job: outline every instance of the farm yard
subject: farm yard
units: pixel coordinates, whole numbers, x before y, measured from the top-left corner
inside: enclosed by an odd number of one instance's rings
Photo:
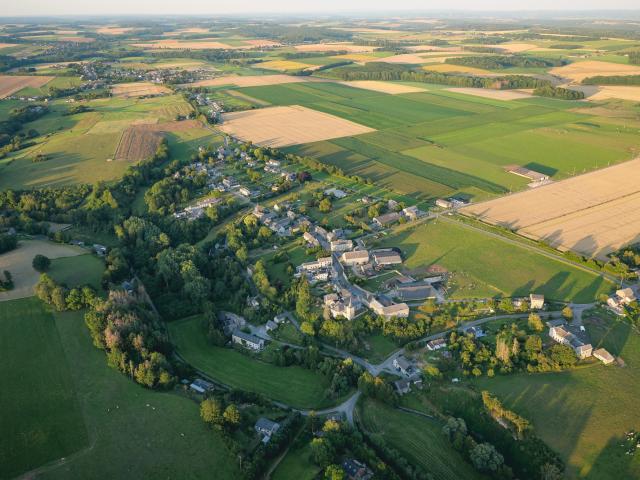
[[[606,255],[627,244],[639,241],[637,227],[640,222],[640,188],[636,176],[640,168],[640,158],[627,162],[524,192],[464,208],[461,212],[471,215],[489,223],[506,226],[528,237],[543,241],[561,250],[572,250],[589,257],[595,257],[606,260]]]
[[[24,76],[14,75],[10,76],[6,75],[0,75],[0,99],[7,97],[26,88],[39,88],[45,85],[55,77],[47,76]]]

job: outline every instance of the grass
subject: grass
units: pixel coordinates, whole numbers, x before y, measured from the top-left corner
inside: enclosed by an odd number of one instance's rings
[[[60,339],[53,316],[45,310],[41,302],[33,297],[0,303],[0,375],[5,386],[0,397],[0,422],[2,429],[0,440],[0,478],[11,478],[45,463],[70,454],[88,446],[89,440],[81,409],[72,380],[71,369]]]
[[[311,480],[315,479],[321,470],[311,459],[312,454],[310,440],[305,438],[305,442],[300,445],[294,444],[287,454],[270,477],[274,480],[288,480],[292,479],[301,480]]]
[[[381,242],[381,246],[398,246],[402,250],[406,268],[413,268],[438,264],[454,274],[449,294],[454,298],[492,297],[498,295],[509,296],[524,296],[530,293],[542,293],[549,299],[582,303],[593,302],[600,293],[607,293],[612,286],[600,277],[541,255],[524,247],[518,246],[467,228],[453,221],[442,219],[411,228],[399,229]]]
[[[621,356],[627,367],[611,366],[606,367],[598,363],[567,372],[530,375],[521,374],[478,380],[477,385],[494,393],[510,408],[532,421],[536,434],[561,455],[568,465],[568,478],[582,478],[604,480],[626,478],[640,478],[640,457],[625,455],[626,448],[620,446],[624,433],[631,429],[640,430],[640,418],[637,414],[637,395],[640,390],[640,336],[625,322],[603,318],[602,320],[585,322],[594,348],[603,347],[615,356]]]
[[[378,333],[365,337],[364,341],[368,343],[370,348],[362,354],[370,363],[376,364],[383,361],[393,352],[398,349],[398,346],[388,337]]]
[[[200,317],[192,317],[169,323],[169,329],[173,340],[182,356],[195,367],[203,371],[215,379],[229,386],[255,392],[277,401],[283,402],[298,408],[317,408],[327,406],[336,402],[326,397],[325,392],[327,385],[323,377],[319,374],[298,366],[278,367],[255,359],[229,348],[216,347],[209,345],[202,330]]]
[[[71,288],[77,286],[89,284],[97,290],[101,290],[101,280],[104,269],[104,262],[97,256],[89,254],[72,257],[64,257],[52,260],[50,270],[47,272],[56,282],[65,284]]]
[[[358,419],[366,430],[372,433],[380,434],[389,445],[398,450],[408,459],[410,464],[417,465],[437,479],[441,480],[468,479],[476,479],[483,478],[447,442],[441,431],[442,425],[438,422],[413,414],[400,411],[369,399],[365,399],[358,406]]]

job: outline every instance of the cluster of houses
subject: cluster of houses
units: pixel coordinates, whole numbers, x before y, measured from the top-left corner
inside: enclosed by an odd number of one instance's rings
[[[616,291],[614,295],[610,296],[607,300],[607,305],[609,309],[618,315],[623,316],[625,313],[625,307],[636,301],[637,299],[634,292],[631,288],[624,288]]]
[[[308,227],[311,223],[306,217],[295,212],[288,203],[274,205],[273,210],[268,209],[257,204],[252,212],[260,224],[266,226],[277,235],[281,237],[288,237]]]
[[[586,331],[583,326],[576,326],[567,324],[563,319],[547,322],[549,328],[549,336],[557,343],[571,347],[579,359],[584,359],[593,356],[606,365],[613,363],[615,359],[606,349],[602,348],[594,350],[590,342]]]
[[[399,373],[402,378],[394,382],[394,386],[396,391],[400,396],[410,392],[413,385],[418,388],[422,388],[422,378],[419,370],[416,365],[402,355],[395,358],[392,363],[395,370]]]
[[[206,209],[215,205],[221,202],[221,198],[206,198],[199,201],[193,205],[187,206],[182,210],[173,214],[175,218],[181,219],[194,220],[202,217],[205,213]]]

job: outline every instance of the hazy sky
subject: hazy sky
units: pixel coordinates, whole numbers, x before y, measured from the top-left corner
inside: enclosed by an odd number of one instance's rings
[[[275,13],[308,13],[321,12],[325,13],[353,11],[369,12],[378,11],[425,10],[433,9],[446,10],[456,9],[465,10],[574,10],[578,11],[588,9],[640,9],[640,0],[392,0],[228,0],[32,0],[0,0],[0,15],[5,16],[34,15],[82,15],[105,14],[119,15],[126,14],[226,14],[266,12]]]

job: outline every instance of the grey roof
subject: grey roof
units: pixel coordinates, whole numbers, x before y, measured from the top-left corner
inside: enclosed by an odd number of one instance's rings
[[[234,336],[251,343],[258,344],[262,342],[264,342],[264,340],[259,337],[256,336],[248,333],[246,333],[240,330],[236,330],[233,332],[233,336]]]
[[[280,426],[278,423],[264,417],[260,417],[256,422],[255,427],[256,430],[264,431],[268,431],[274,434],[278,430]]]

